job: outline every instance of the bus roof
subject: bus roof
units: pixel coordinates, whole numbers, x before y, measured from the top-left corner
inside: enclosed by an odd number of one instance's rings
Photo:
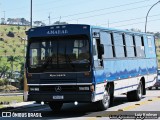
[[[71,32],[70,34],[77,34],[75,33],[84,34],[90,34],[90,29],[101,29],[103,31],[108,31],[119,32],[133,34],[138,34],[143,35],[147,34],[149,37],[149,35],[153,36],[153,34],[150,34],[142,32],[138,32],[126,30],[117,29],[113,28],[102,27],[100,26],[96,26],[84,24],[64,24],[60,25],[55,25],[47,26],[43,26],[32,28],[31,28],[25,33],[30,37],[44,36],[55,35],[65,35],[69,34],[68,32],[68,28]],[[67,29],[65,29],[66,27]]]

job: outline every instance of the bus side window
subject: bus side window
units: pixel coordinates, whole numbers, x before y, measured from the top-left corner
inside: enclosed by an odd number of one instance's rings
[[[136,45],[137,57],[144,57],[145,56],[144,51],[144,46],[143,37],[141,36],[136,35],[135,38]]]
[[[149,52],[151,55],[154,51],[153,50],[154,43],[153,38],[152,36],[147,36],[147,40],[148,44]]]
[[[136,52],[134,39],[133,35],[129,34],[125,34],[125,39],[126,47],[127,57],[135,57],[136,56]]]
[[[100,38],[101,36],[100,40],[101,38],[101,42],[104,46],[104,53],[103,58],[111,58],[115,57],[114,43],[112,33],[108,32],[101,32]]]
[[[119,32],[115,33],[117,32],[113,33],[113,38],[114,42],[115,52],[117,58],[124,58],[125,56],[124,46],[124,42],[122,33],[117,33]]]

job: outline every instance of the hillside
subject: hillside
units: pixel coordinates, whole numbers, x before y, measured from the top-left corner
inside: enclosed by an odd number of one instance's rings
[[[7,57],[11,56],[15,56],[19,57],[19,61],[18,59],[15,63],[14,61],[14,67],[13,65],[14,70],[19,70],[21,66],[20,67],[19,63],[24,61],[24,46],[26,46],[26,41],[23,39],[26,39],[26,35],[25,32],[29,27],[24,26],[20,26],[14,25],[16,26],[6,25],[0,25],[0,66],[5,64],[10,67],[10,65],[7,61]]]

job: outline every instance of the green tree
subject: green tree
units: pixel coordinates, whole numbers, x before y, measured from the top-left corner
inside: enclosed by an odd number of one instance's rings
[[[9,70],[9,67],[5,65],[1,65],[3,66],[0,66],[0,78],[3,76],[5,76],[7,71]]]
[[[9,84],[9,80],[5,78],[6,79],[2,79],[4,80],[4,85],[6,85],[6,89],[8,84]]]
[[[15,27],[11,27],[10,29],[13,33],[14,28]]]
[[[17,27],[18,33],[19,33],[20,28],[19,24]]]
[[[13,48],[14,55],[15,55],[16,49],[17,48]]]
[[[0,86],[3,86],[4,84],[4,80],[2,79],[0,79]]]
[[[7,28],[4,28],[5,33],[7,30]]]
[[[13,71],[14,67],[13,69],[14,65],[14,62],[18,61],[18,57],[16,56],[9,56],[7,59],[8,63],[9,61],[11,65],[11,77],[13,77]]]
[[[16,40],[12,40],[14,46],[15,41]]]
[[[8,51],[6,49],[3,51],[5,55],[6,57],[6,54]]]
[[[20,71],[21,77],[19,79],[20,85],[20,89],[23,89],[24,88],[23,84],[24,86],[24,62],[21,62],[19,63],[21,67],[20,66]],[[22,56],[21,59],[23,59]]]
[[[0,63],[2,59],[2,56],[0,56]]]

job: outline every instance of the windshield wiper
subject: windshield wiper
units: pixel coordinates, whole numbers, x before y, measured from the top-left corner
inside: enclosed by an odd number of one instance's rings
[[[73,64],[72,63],[70,58],[69,55],[65,54],[66,58],[67,57],[69,61],[68,62],[71,66],[74,71],[75,69],[75,65]],[[67,59],[66,62],[67,64]]]
[[[52,61],[52,57],[48,57],[44,62],[43,64],[44,68],[46,68],[48,67],[50,61]],[[44,70],[45,70],[46,69],[44,69]]]
[[[91,62],[87,59],[82,59],[84,60],[78,60],[72,62],[74,63],[89,63]]]

